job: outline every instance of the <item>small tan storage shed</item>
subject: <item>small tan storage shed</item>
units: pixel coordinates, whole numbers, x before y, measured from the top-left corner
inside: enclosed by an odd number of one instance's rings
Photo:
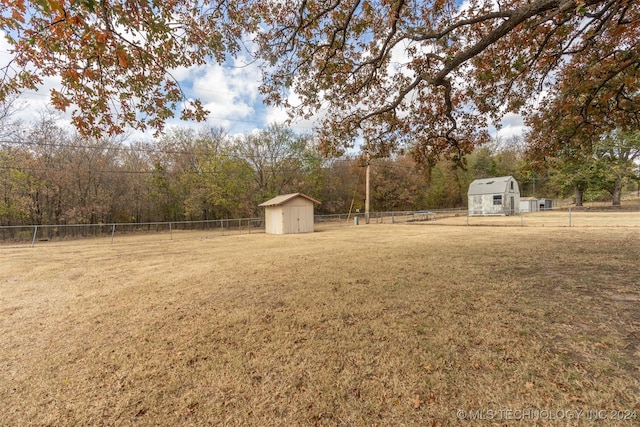
[[[289,234],[314,232],[314,206],[320,202],[310,197],[300,193],[293,193],[278,196],[259,205],[265,208],[265,232],[271,234]]]

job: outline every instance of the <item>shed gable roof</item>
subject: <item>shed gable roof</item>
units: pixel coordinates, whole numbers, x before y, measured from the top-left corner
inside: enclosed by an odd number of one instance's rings
[[[280,195],[260,204],[259,206],[262,207],[276,206],[281,205],[297,197],[301,197],[310,201],[316,204],[320,204],[320,202],[312,198],[301,193],[292,193],[290,194]]]
[[[498,194],[504,193],[508,190],[507,186],[509,181],[513,180],[513,176],[504,176],[502,177],[497,177],[481,179],[474,180],[469,186],[468,195]]]

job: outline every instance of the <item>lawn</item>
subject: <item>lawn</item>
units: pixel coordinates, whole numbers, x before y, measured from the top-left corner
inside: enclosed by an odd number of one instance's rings
[[[377,426],[516,425],[604,425],[636,425],[640,415],[640,227],[485,227],[414,224],[375,224],[345,227],[322,226],[314,233],[299,235],[173,233],[173,240],[157,235],[127,236],[79,241],[0,246],[0,425],[234,425],[287,426],[326,425]]]

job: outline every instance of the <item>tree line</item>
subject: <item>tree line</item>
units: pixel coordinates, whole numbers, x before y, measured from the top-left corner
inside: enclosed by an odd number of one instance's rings
[[[507,174],[515,176],[526,196],[566,197],[572,193],[576,204],[603,195],[618,206],[624,189],[636,181],[640,122],[640,3],[627,0],[519,0],[498,4],[491,0],[481,0],[471,7],[456,0],[410,2],[399,0],[380,2],[340,0],[272,3],[264,0],[205,0],[194,7],[184,2],[33,0],[6,0],[0,12],[0,32],[9,46],[7,63],[0,64],[0,118],[5,117],[13,99],[23,92],[40,88],[45,77],[56,77],[59,84],[48,92],[52,108],[69,112],[78,135],[63,132],[50,119],[19,129],[1,125],[0,134],[9,135],[0,148],[0,220],[1,224],[102,222],[207,219],[260,215],[256,204],[278,193],[301,191],[323,201],[319,213],[344,212],[363,203],[363,159],[353,154],[355,140],[366,140],[373,165],[371,209],[421,209],[464,206],[470,179]],[[246,56],[262,68],[260,91],[267,104],[285,107],[292,117],[317,120],[316,136],[300,136],[281,126],[233,138],[219,130],[165,130],[170,118],[204,121],[208,113],[197,95],[186,93],[175,72],[177,67],[192,70]],[[488,125],[498,125],[507,113],[521,114],[530,130],[525,144],[492,144]],[[131,129],[158,131],[159,139],[144,143],[113,139]]]
[[[372,211],[394,211],[463,208],[467,206],[467,189],[473,179],[511,175],[519,182],[522,196],[573,197],[576,204],[603,197],[619,205],[622,191],[636,188],[640,171],[634,160],[640,157],[640,139],[638,133],[614,133],[602,138],[590,153],[562,151],[541,163],[521,137],[480,146],[464,158],[464,164],[443,158],[433,166],[417,163],[410,152],[366,160],[362,154],[329,158],[322,156],[313,135],[299,135],[284,125],[274,124],[263,130],[233,136],[218,128],[176,128],[149,142],[129,142],[125,140],[84,137],[56,126],[55,117],[43,114],[39,121],[29,124],[19,123],[6,126],[0,145],[0,225],[130,223],[208,220],[261,217],[259,204],[279,194],[301,192],[321,201],[317,214],[339,214],[365,210],[365,165],[370,162],[370,203]]]

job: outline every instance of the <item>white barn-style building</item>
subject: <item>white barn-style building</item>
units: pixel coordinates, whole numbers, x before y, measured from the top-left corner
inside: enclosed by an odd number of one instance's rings
[[[520,195],[518,183],[512,176],[498,177],[474,180],[469,186],[468,195],[468,208],[470,216],[497,215],[511,215],[518,214],[520,210]]]
[[[258,205],[265,208],[265,231],[269,234],[289,234],[314,232],[314,206],[321,203],[312,198],[301,193],[292,193],[278,196]]]

